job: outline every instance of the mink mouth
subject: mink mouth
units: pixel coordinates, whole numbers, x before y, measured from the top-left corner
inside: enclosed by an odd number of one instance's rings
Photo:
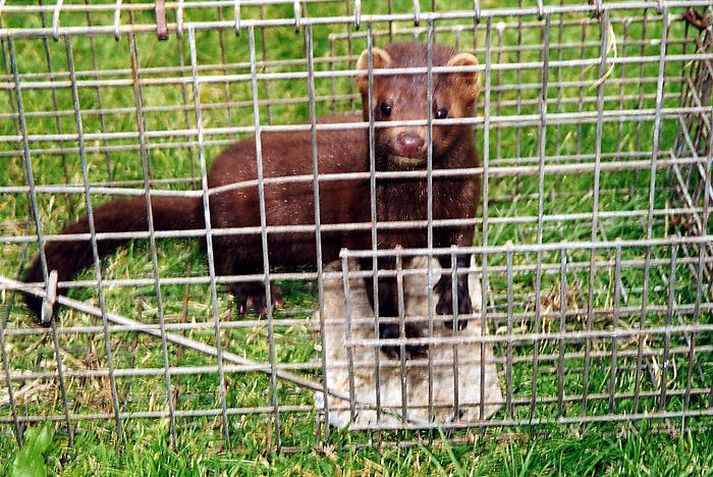
[[[391,163],[399,168],[413,168],[418,167],[425,166],[427,161],[426,157],[409,157],[397,155],[393,155],[389,158]]]

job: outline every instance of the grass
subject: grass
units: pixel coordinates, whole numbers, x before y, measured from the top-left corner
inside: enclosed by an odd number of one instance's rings
[[[368,435],[335,430],[325,451],[315,452],[314,412],[281,413],[282,444],[298,448],[296,453],[275,454],[270,414],[230,415],[230,440],[223,442],[220,416],[180,417],[176,420],[177,446],[170,448],[168,419],[123,419],[121,437],[115,433],[113,420],[79,420],[74,445],[69,447],[65,428],[58,422],[47,468],[60,475],[260,475],[264,474],[433,475],[705,475],[712,472],[713,442],[709,434],[710,417],[684,422],[599,423],[578,427],[552,426],[508,428],[453,433],[453,437],[470,438],[470,444],[454,444],[442,435],[408,449],[377,447]],[[580,356],[564,360],[564,408],[546,398],[557,398],[557,361],[545,359],[534,376],[532,364],[533,343],[514,345],[513,381],[506,383],[501,366],[501,386],[510,386],[517,403],[512,418],[580,416],[584,363]],[[115,369],[154,370],[143,375],[116,378],[117,397],[124,412],[165,411],[166,395],[161,348],[153,337],[117,330],[110,337]],[[538,175],[513,175],[489,178],[487,243],[491,245],[537,242],[536,222],[515,223],[496,219],[538,216]],[[513,309],[515,334],[538,331],[530,319],[537,299],[545,314],[539,330],[559,332],[559,269],[541,275],[542,296],[536,297],[534,272],[516,267],[536,263],[535,253],[513,254]],[[304,364],[320,358],[308,319],[316,301],[313,282],[285,282],[287,308],[276,316],[296,323],[275,328],[278,361]],[[168,362],[194,372],[171,376],[176,408],[183,411],[217,410],[220,406],[218,374],[198,367],[215,366],[215,359],[180,347],[169,347]],[[133,107],[135,100],[131,84],[79,90],[85,133],[137,131],[136,118],[131,109],[96,115],[91,111]],[[250,82],[204,83],[200,96],[205,128],[252,126]],[[89,141],[88,160],[90,181],[141,181],[142,170],[136,137]],[[70,90],[64,86],[56,90],[27,88],[23,93],[29,134],[75,133]],[[152,179],[186,179],[184,184],[156,184],[157,188],[188,188],[197,166],[197,150],[179,134],[149,139]],[[647,210],[650,171],[626,168],[600,174],[599,212]],[[495,115],[514,116],[519,96],[522,114],[537,114],[541,69],[493,72],[491,100]],[[547,174],[544,179],[544,216],[592,212],[594,175],[590,173]],[[601,138],[602,163],[650,158],[653,121],[605,122]],[[81,184],[81,165],[71,140],[31,144],[34,177],[37,184]],[[605,110],[653,108],[656,82],[637,80],[655,78],[658,64],[612,68],[607,78],[629,78],[622,100],[618,84],[604,83]],[[596,133],[593,124],[566,123],[546,128],[545,149],[548,165],[594,159]],[[538,126],[492,128],[488,156],[491,167],[537,164]],[[209,286],[162,286],[165,316],[168,323],[212,324]],[[260,97],[280,101],[259,111],[262,119],[277,125],[308,120],[307,103],[291,101],[307,95],[306,81],[260,83]],[[4,336],[12,370],[55,371],[56,363],[51,335],[36,332]],[[58,337],[64,368],[86,372],[107,369],[103,334],[63,330]],[[92,70],[92,47],[102,71],[130,68],[129,41],[102,37],[71,40],[77,71]],[[588,269],[575,267],[590,260],[589,251],[569,251],[566,278],[567,331],[584,330],[590,279]],[[161,277],[205,276],[207,262],[193,241],[168,239],[160,244],[157,255]],[[70,411],[79,414],[112,413],[112,397],[106,375],[67,378]],[[121,286],[104,290],[108,310],[152,324],[159,320],[153,286]],[[14,382],[20,414],[30,416],[63,415],[56,378]],[[248,37],[210,31],[196,34],[199,65],[246,62]],[[227,376],[227,404],[232,409],[270,406],[268,375],[230,372]],[[43,233],[56,233],[85,211],[82,194],[43,193],[38,196]],[[153,278],[148,245],[136,241],[102,263],[108,279]],[[139,35],[137,43],[141,68],[191,64],[187,39],[157,43],[152,35]],[[26,193],[0,193],[0,236],[34,235]],[[269,356],[265,326],[222,329],[221,342],[231,351],[262,362]],[[506,334],[506,282],[504,255],[488,257],[492,301],[490,333]],[[599,26],[565,26],[560,34],[554,17],[550,42],[574,44],[561,49],[561,60],[580,58],[580,35],[592,40],[583,52],[586,58],[598,57]],[[671,247],[653,247],[648,302],[651,307],[668,305]],[[268,29],[265,38],[269,59],[304,59],[303,37],[290,28]],[[610,379],[611,339],[591,340],[593,353],[587,392],[606,395]],[[548,220],[542,230],[542,242],[587,241],[592,235],[591,219]],[[548,112],[597,111],[595,102],[577,103],[576,98],[596,93],[588,86],[549,87]],[[637,219],[603,216],[597,240],[640,239],[646,236],[646,216]],[[22,159],[13,140],[0,141],[0,187],[26,184]],[[195,127],[194,110],[145,112],[147,131],[179,131]],[[46,73],[45,44],[37,39],[15,39],[20,73]],[[624,394],[633,392],[636,340],[621,339],[615,391]],[[602,264],[593,277],[593,308],[606,311],[613,309],[614,267]],[[3,243],[0,275],[14,277],[36,250],[36,244]],[[622,308],[639,309],[643,298],[643,270],[627,265],[622,269]],[[146,108],[184,104],[181,85],[159,83],[142,89]],[[674,268],[674,296],[677,304],[693,304],[696,298],[695,274],[681,263]],[[661,368],[655,358],[646,358],[639,411],[657,411],[658,386],[647,374]],[[33,328],[24,306],[13,305],[14,295],[3,290],[4,322],[10,331]],[[597,81],[597,68],[550,67],[548,81]],[[686,389],[687,355],[675,354],[668,375],[670,391]],[[675,200],[666,169],[656,172],[655,208],[659,211]],[[280,405],[311,405],[311,394],[289,384],[279,383]],[[328,58],[330,33],[344,33],[344,26],[314,27],[315,58]],[[0,427],[1,474],[18,448],[10,424]],[[713,374],[710,351],[697,355],[701,371],[692,375],[693,389],[709,387]],[[661,123],[661,152],[672,151],[678,124],[667,117]],[[208,135],[207,160],[240,134],[219,132]],[[54,71],[67,71],[64,42],[46,44]],[[96,320],[71,309],[62,313],[62,327],[96,326]],[[523,49],[521,59],[515,51],[493,54],[496,62],[539,61],[541,51]],[[318,115],[351,110],[356,104],[350,98],[317,103]],[[517,28],[492,29],[492,46],[517,45]],[[459,33],[437,33],[439,43],[472,45],[472,29]],[[641,38],[641,24],[613,25],[618,40]],[[679,106],[680,81],[666,81],[664,107]],[[646,43],[641,52],[638,46],[619,47],[618,55],[659,55],[656,43]],[[40,17],[4,15],[5,26],[39,25]],[[342,14],[343,5],[310,4],[311,15]],[[185,332],[193,339],[212,345],[214,333],[210,326]],[[95,289],[79,286],[68,291],[71,297],[96,303]],[[523,29],[522,45],[541,45],[540,27]],[[670,234],[666,216],[655,216],[652,232],[657,238]],[[218,293],[222,321],[233,321],[228,294]],[[560,352],[556,339],[537,343],[541,358]],[[593,329],[611,330],[611,312],[594,316]],[[608,412],[606,398],[589,402],[588,413],[599,416]],[[646,326],[663,325],[667,313],[657,310],[645,315]],[[666,77],[675,78],[692,65],[669,61]],[[0,137],[14,136],[16,124],[5,116],[0,122]],[[290,17],[292,5],[268,7],[268,17]],[[354,93],[350,79],[340,78],[334,86],[338,95]],[[616,401],[616,413],[632,413],[634,400],[625,397]],[[644,248],[624,248],[623,261],[642,260]],[[675,394],[667,400],[666,411],[683,410],[683,397]],[[638,326],[638,313],[620,316],[620,328]],[[534,378],[540,402],[531,417],[529,398]],[[331,95],[331,79],[316,81],[317,95]],[[648,351],[663,348],[663,337],[655,336],[641,346]],[[541,255],[543,265],[560,265],[559,251]],[[0,94],[0,113],[13,110],[11,94]],[[53,110],[53,94],[64,115],[60,119],[36,113]],[[414,433],[383,433],[384,440],[424,437]],[[652,20],[644,37],[659,38],[661,26]],[[67,13],[62,24],[84,24],[85,17]],[[9,418],[11,412],[1,388],[0,417]],[[280,64],[268,71],[302,71],[305,66]],[[705,397],[694,393],[690,407],[704,409]],[[682,39],[684,27],[675,22],[668,36]],[[584,343],[567,342],[565,353],[581,352]],[[672,335],[672,348],[688,346],[682,335]],[[613,260],[614,250],[601,250],[596,260]],[[191,19],[214,19],[215,12],[192,13]],[[144,71],[143,78],[160,79],[171,74]],[[346,41],[335,42],[337,54],[349,53]],[[111,24],[111,17],[100,12],[91,20]],[[409,11],[411,2],[395,2],[395,11]],[[698,347],[711,345],[710,336],[698,335]],[[485,45],[484,25],[477,31],[478,47]],[[353,40],[352,54],[361,51],[364,39]],[[108,73],[110,79],[129,79],[129,73]],[[152,15],[137,14],[136,22],[152,22]],[[672,42],[669,53],[681,53],[685,47]],[[106,202],[108,195],[94,194],[93,204]],[[186,104],[193,104],[192,87],[186,87]],[[472,4],[461,0],[448,7],[470,8]],[[262,53],[263,38],[257,31],[258,54]],[[689,323],[694,317],[681,314],[673,317]],[[552,49],[550,59],[560,58],[560,49]],[[477,140],[482,150],[484,132],[480,129]],[[709,314],[694,318],[710,324]],[[329,64],[316,62],[317,69],[329,69]],[[509,417],[504,408],[494,418]],[[484,243],[480,226],[476,241]],[[245,16],[259,14],[245,7]],[[227,99],[240,104],[221,106]],[[89,271],[78,279],[94,277]]]

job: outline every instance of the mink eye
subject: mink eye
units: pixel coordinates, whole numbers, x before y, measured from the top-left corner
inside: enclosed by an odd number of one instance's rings
[[[448,117],[448,114],[449,112],[447,108],[440,108],[436,111],[435,118],[438,119],[444,119]]]
[[[391,115],[392,106],[387,102],[386,103],[385,101],[380,103],[380,110],[381,114],[385,117],[387,117]]]

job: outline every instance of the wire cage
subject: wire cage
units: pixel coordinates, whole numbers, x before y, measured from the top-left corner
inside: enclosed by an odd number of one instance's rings
[[[710,222],[713,60],[709,1],[634,1],[442,2],[298,0],[215,0],[200,2],[0,2],[0,217],[2,316],[0,323],[0,435],[20,441],[26,424],[51,419],[73,439],[76,432],[132,433],[157,420],[172,439],[191,438],[291,449],[344,439],[355,445],[377,441],[408,444],[423,430],[454,429],[451,439],[470,439],[470,428],[661,419],[706,422],[713,413],[713,226]],[[447,45],[476,55],[482,88],[474,117],[457,120],[473,127],[481,164],[463,172],[479,178],[482,188],[472,247],[342,251],[338,269],[318,262],[314,271],[271,269],[254,277],[217,275],[208,237],[228,234],[266,237],[280,231],[266,222],[248,229],[88,233],[73,239],[98,241],[129,236],[137,239],[69,281],[21,284],[22,270],[45,242],[63,240],[61,229],[112,197],[210,197],[205,173],[215,155],[236,140],[269,132],[368,127],[371,123],[318,125],[315,118],[361,110],[356,63],[361,50],[413,40]],[[350,277],[369,275],[349,267],[349,259],[437,257],[473,254],[472,269],[442,269],[442,273],[473,273],[481,283],[476,336],[454,335],[438,343],[477,351],[481,378],[491,365],[502,395],[493,403],[481,394],[475,419],[442,422],[375,419],[350,428],[372,432],[342,433],[328,425],[331,408],[312,399],[315,392],[330,396],[324,333],[315,333],[313,310],[324,309],[327,280],[350,301]],[[282,286],[286,307],[268,310],[267,317],[237,317],[225,284],[250,278]],[[65,305],[58,320],[39,328],[16,297],[18,288]],[[375,336],[344,340],[352,360],[372,349],[377,370],[389,365]],[[380,405],[347,400],[346,410]],[[299,180],[319,185],[330,178],[310,175]],[[197,245],[196,236],[208,239],[207,257]],[[353,377],[354,361],[340,365]],[[419,365],[433,373],[432,357]],[[431,328],[437,319],[430,311],[425,318]],[[430,219],[422,230],[439,226]],[[262,177],[250,187],[265,187]]]

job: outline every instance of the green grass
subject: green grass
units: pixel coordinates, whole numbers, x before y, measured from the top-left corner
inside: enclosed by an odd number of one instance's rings
[[[119,438],[112,420],[79,420],[73,447],[60,420],[48,459],[50,472],[65,475],[244,475],[248,474],[347,475],[705,475],[712,472],[713,444],[709,431],[710,418],[693,419],[685,432],[681,422],[600,423],[578,427],[552,426],[492,429],[479,438],[477,430],[451,433],[454,438],[473,438],[469,444],[452,444],[436,432],[433,442],[404,449],[377,447],[366,434],[333,431],[326,451],[315,452],[315,412],[281,413],[282,444],[300,451],[276,455],[270,414],[230,415],[230,440],[223,442],[220,415],[177,418],[177,446],[170,448],[168,418],[126,418]],[[110,334],[115,369],[155,369],[153,374],[115,378],[122,412],[166,411],[162,350],[154,338],[127,330]],[[488,245],[534,243],[537,239],[536,223],[497,223],[498,217],[537,217],[537,174],[490,178]],[[512,393],[518,403],[510,417],[504,408],[494,418],[554,419],[561,413],[555,402],[543,402],[557,396],[557,361],[543,361],[533,376],[532,342],[514,346]],[[275,317],[296,319],[297,324],[276,327],[276,351],[279,362],[306,363],[320,358],[308,319],[316,304],[314,283],[284,282],[287,307]],[[136,138],[89,141],[88,160],[90,181],[141,181],[143,174]],[[211,345],[214,341],[209,286],[165,286],[161,286],[166,322],[206,324],[205,328],[186,331],[188,337]],[[204,107],[227,101],[243,102],[231,108],[205,108],[202,112],[204,128],[252,126],[250,81],[203,84],[199,97]],[[82,184],[81,164],[73,142],[30,143],[36,184]],[[591,213],[593,173],[546,174],[544,215]],[[602,171],[599,212],[647,209],[649,170]],[[151,139],[149,157],[153,179],[186,179],[187,183],[158,188],[188,188],[197,166],[197,148],[184,146],[181,135]],[[492,167],[537,164],[538,127],[491,129],[488,156]],[[59,121],[35,113],[53,110],[51,90],[27,88],[23,93],[29,134],[75,133],[70,90],[64,86],[55,92],[59,110],[70,112]],[[638,159],[649,160],[654,122],[604,123],[601,147],[604,162],[626,161],[625,153],[644,152]],[[218,374],[214,371],[171,376],[176,408],[183,411],[217,410],[220,406]],[[129,41],[102,36],[71,40],[77,71],[92,70],[92,46],[102,71],[130,68]],[[56,363],[50,334],[5,335],[12,370],[55,371]],[[107,368],[103,333],[62,333],[58,337],[65,369],[88,371]],[[195,243],[184,239],[161,241],[157,259],[162,278],[207,275],[206,260]],[[154,286],[107,287],[104,300],[109,311],[149,323],[159,322]],[[102,118],[90,110],[134,107],[134,91],[130,85],[79,89],[85,134],[102,131]],[[14,381],[19,413],[30,416],[63,415],[57,379],[29,381]],[[207,65],[248,61],[247,30],[237,37],[227,30],[222,39],[217,31],[197,33],[198,64]],[[553,165],[555,155],[594,154],[596,137],[594,125],[569,123],[547,128],[545,153]],[[67,378],[70,411],[77,414],[113,413],[107,377]],[[44,233],[56,233],[85,212],[82,194],[39,194],[40,219]],[[270,406],[268,375],[253,373],[227,373],[227,403],[230,408]],[[159,42],[150,34],[137,37],[140,67],[190,65],[187,37]],[[147,243],[135,242],[102,262],[108,279],[153,278]],[[493,115],[515,115],[516,83],[539,85],[540,69],[493,73]],[[34,235],[27,194],[0,193],[0,236]],[[261,362],[269,357],[265,326],[222,329],[221,340],[226,349]],[[535,304],[535,273],[516,270],[537,260],[535,253],[513,255],[513,313],[532,316]],[[566,274],[567,310],[579,310],[567,319],[566,331],[585,329],[589,272],[571,265]],[[505,254],[488,258],[490,287],[495,295],[489,332],[505,335],[506,297]],[[626,99],[619,104],[619,85],[604,84],[605,111],[639,107],[638,94],[643,94],[642,108],[654,108],[655,82],[630,83],[625,88]],[[670,247],[653,247],[648,304],[666,307],[668,299]],[[303,36],[288,28],[266,30],[266,46],[270,60],[304,59]],[[565,402],[561,414],[571,417],[582,414],[583,360],[578,357],[564,361]],[[598,240],[640,239],[646,236],[646,216],[639,218],[602,218]],[[26,184],[23,161],[13,141],[0,141],[0,187]],[[592,351],[604,353],[592,358],[588,393],[608,393],[611,340],[592,340]],[[545,243],[591,240],[591,221],[545,222],[542,239]],[[542,319],[541,330],[559,331],[559,271],[542,275],[542,310],[553,314]],[[282,101],[260,110],[262,121],[284,125],[309,120],[307,103]],[[183,112],[146,112],[147,131],[176,131],[196,127],[193,109]],[[21,74],[47,72],[42,40],[14,40]],[[621,339],[615,391],[628,394],[634,391],[635,340]],[[37,250],[36,244],[3,243],[0,275],[14,277]],[[159,84],[142,88],[145,107],[182,105],[184,93],[179,85]],[[611,310],[614,293],[614,267],[602,266],[594,271],[594,308]],[[624,266],[622,308],[639,309],[642,299],[643,270]],[[307,96],[306,81],[260,83],[260,98],[288,100]],[[674,295],[677,304],[695,303],[695,276],[687,264],[675,268]],[[173,367],[215,366],[214,358],[169,345],[168,359]],[[553,17],[551,43],[573,43],[562,51],[562,60],[579,58],[580,25],[564,27],[561,39]],[[33,327],[30,317],[10,292],[0,295],[10,329]],[[549,81],[597,81],[597,68],[549,68]],[[0,426],[0,474],[6,471],[17,448],[11,424]],[[104,126],[107,132],[137,131],[135,114],[128,110],[105,115]],[[676,354],[668,375],[670,391],[686,389],[687,355]],[[311,394],[287,383],[279,383],[280,405],[311,405]],[[345,26],[314,27],[315,58],[329,57],[329,33],[344,33]],[[656,172],[655,208],[661,209],[675,200],[666,170]],[[655,78],[658,64],[613,68],[609,78]],[[656,412],[658,387],[645,370],[639,412]],[[702,378],[694,371],[692,388],[709,387],[713,376],[710,353],[699,353]],[[64,310],[61,323],[65,328],[97,325],[97,320],[72,310]],[[661,124],[661,151],[671,151],[679,124],[668,117]],[[67,71],[64,42],[47,42],[54,71]],[[359,103],[348,99],[317,103],[318,115],[348,111]],[[522,114],[538,114],[539,88],[521,89]],[[578,111],[577,102],[556,103],[558,87],[548,89],[548,113]],[[439,43],[473,45],[472,28],[460,33],[437,33]],[[492,31],[492,46],[517,44],[516,28]],[[680,81],[666,81],[664,107],[679,106]],[[598,56],[599,26],[586,26],[588,59]],[[343,4],[310,4],[310,15],[343,14]],[[5,15],[5,26],[39,25],[41,19]],[[221,320],[233,321],[228,294],[218,293]],[[653,225],[654,237],[669,235],[668,217],[656,216]],[[72,288],[70,297],[97,303],[93,288]],[[523,30],[523,45],[540,45],[540,27]],[[618,55],[658,55],[658,45],[646,43],[643,53],[633,46]],[[540,357],[559,353],[557,340],[539,342]],[[590,400],[588,414],[606,414],[607,399]],[[290,17],[292,5],[267,8],[267,17]],[[15,135],[16,123],[8,118],[0,119],[0,136]],[[594,329],[611,330],[611,314],[594,316]],[[342,77],[335,84],[337,94],[355,93],[351,80]],[[647,326],[663,325],[666,312],[656,311],[645,316]],[[515,319],[515,333],[536,332],[531,320]],[[690,71],[690,64],[669,62],[667,77]],[[589,251],[568,252],[567,263],[589,262]],[[329,79],[316,81],[317,95],[330,96],[333,84]],[[537,379],[538,407],[531,417],[529,402],[533,379]],[[641,260],[644,248],[625,248],[622,260]],[[0,389],[0,418],[11,416],[3,385]],[[383,433],[384,440],[424,438],[415,433]],[[683,410],[683,399],[678,395],[668,398],[666,411]],[[617,414],[633,412],[632,398],[617,400]],[[0,113],[13,110],[12,95],[1,93]],[[243,135],[217,133],[206,139],[228,143]],[[620,317],[620,327],[638,326],[638,313]],[[542,264],[560,264],[559,253],[542,253]],[[626,32],[629,39],[641,38],[641,24],[632,23]],[[540,50],[525,50],[521,61],[539,61]],[[664,340],[659,335],[646,342],[646,349],[661,349]],[[62,24],[84,24],[84,16],[67,14]],[[282,65],[268,71],[303,71],[304,65]],[[209,162],[220,150],[222,144],[210,144],[205,151]],[[562,98],[578,98],[579,87],[561,89]],[[651,22],[645,38],[660,36],[660,24]],[[494,62],[518,62],[516,52],[507,52]],[[366,44],[362,37],[353,41],[350,53],[357,54]],[[614,250],[597,251],[597,260],[613,260]],[[705,398],[696,393],[690,407],[702,410]],[[668,36],[683,38],[683,27],[676,22]],[[337,55],[349,54],[346,40],[336,42]],[[564,351],[581,352],[583,342],[569,342]],[[688,346],[682,335],[673,335],[672,347]],[[214,20],[215,12],[205,11],[190,19]],[[92,21],[111,24],[111,16],[99,12]],[[409,11],[411,1],[395,2],[395,11]],[[711,346],[710,336],[698,335],[697,346]],[[479,49],[485,44],[484,25],[476,33]],[[449,8],[472,8],[466,0],[449,3]],[[109,196],[94,194],[93,205],[105,202]],[[153,21],[149,13],[137,15],[136,22]],[[185,91],[188,106],[194,103],[190,84]],[[624,39],[623,25],[615,23],[617,38]],[[159,78],[175,74],[144,73],[142,77]],[[589,102],[581,109],[595,113],[597,104]],[[669,53],[681,53],[684,47],[673,43]],[[257,31],[258,55],[262,55],[262,36]],[[128,73],[114,73],[112,79],[131,78]],[[646,358],[647,369],[655,369],[658,363]],[[317,62],[316,69],[329,70],[330,64]],[[319,372],[301,373],[319,381]],[[245,15],[258,16],[257,10],[245,8]],[[478,143],[482,150],[484,131],[479,130]],[[504,371],[500,365],[501,385],[506,388]],[[710,314],[695,317],[710,324]],[[596,92],[585,85],[584,97]],[[485,241],[479,227],[476,243]],[[94,278],[89,270],[78,279]]]

